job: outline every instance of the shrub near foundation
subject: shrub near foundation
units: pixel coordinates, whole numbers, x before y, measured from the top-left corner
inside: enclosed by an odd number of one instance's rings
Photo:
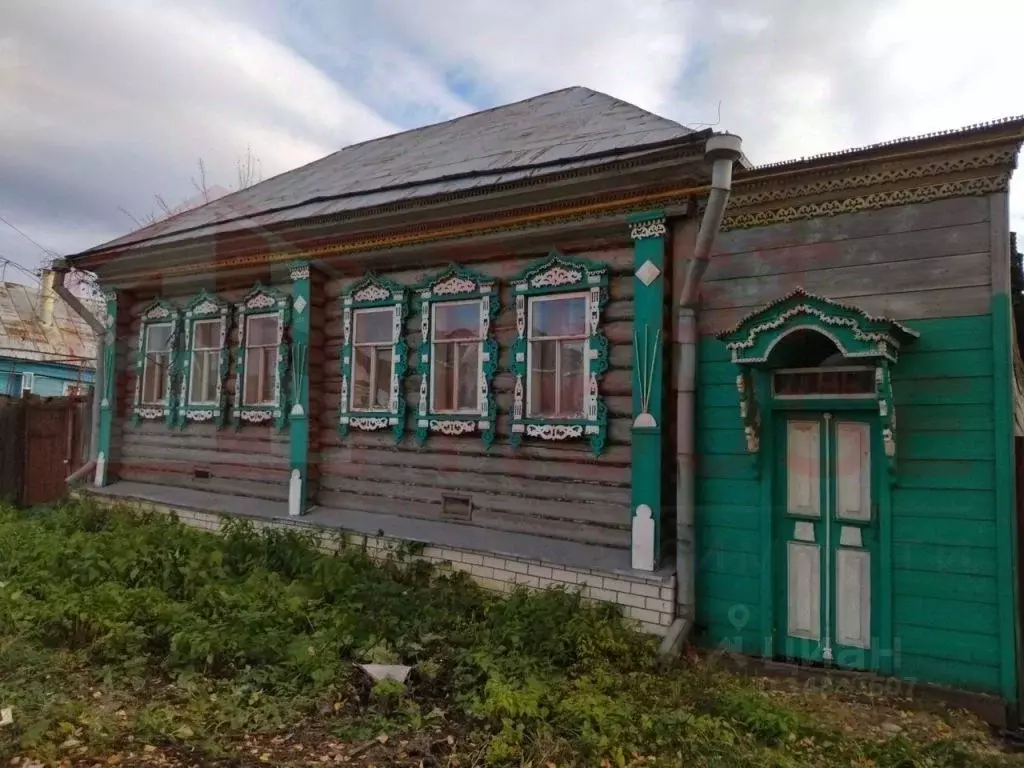
[[[659,670],[652,640],[631,630],[612,605],[587,603],[560,590],[495,597],[459,574],[444,574],[417,560],[374,561],[358,549],[323,555],[310,534],[229,521],[219,536],[191,529],[166,516],[71,502],[45,513],[0,512],[0,705],[15,706],[17,725],[0,730],[0,755],[26,752],[56,758],[71,740],[91,750],[117,749],[129,739],[196,750],[210,757],[235,753],[248,735],[300,727],[348,739],[448,730],[460,733],[451,764],[533,764],[628,765],[646,756],[645,764],[808,765],[835,753],[893,766],[926,753],[931,765],[963,764],[958,744],[921,747],[894,738],[882,743],[852,739],[813,724],[746,686],[701,666]],[[408,664],[415,668],[405,684],[371,683],[355,666],[358,662]]]

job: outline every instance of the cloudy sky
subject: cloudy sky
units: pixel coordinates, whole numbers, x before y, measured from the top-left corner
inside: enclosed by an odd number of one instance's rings
[[[1013,0],[826,0],[309,0],[0,0],[0,216],[48,250],[66,254],[97,244],[135,228],[125,210],[140,219],[156,210],[155,193],[173,206],[195,194],[196,160],[203,157],[210,185],[237,185],[237,161],[251,147],[266,178],[348,144],[571,85],[587,85],[689,125],[715,123],[742,136],[748,156],[759,164],[1024,113],[1024,81],[1020,76],[1024,2]],[[0,220],[0,255],[34,269],[45,254]],[[1015,183],[1014,227],[1024,231],[1024,183]]]

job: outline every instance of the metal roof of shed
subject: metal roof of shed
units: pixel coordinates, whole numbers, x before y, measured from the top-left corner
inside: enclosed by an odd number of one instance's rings
[[[54,297],[52,322],[48,325],[43,322],[42,311],[43,304],[40,287],[13,283],[0,283],[0,358],[50,362],[79,367],[93,367],[96,353],[96,340],[93,330],[58,297]],[[100,317],[106,313],[101,302],[82,301]]]
[[[143,243],[149,245],[261,225],[274,224],[493,185],[607,162],[611,157],[632,154],[684,139],[694,133],[691,129],[600,92],[577,86],[456,118],[452,120],[348,146],[321,159],[91,249],[87,253]]]

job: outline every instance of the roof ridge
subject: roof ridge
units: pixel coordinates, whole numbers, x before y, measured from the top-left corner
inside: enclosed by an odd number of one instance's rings
[[[999,118],[984,122],[965,125],[961,127],[907,136],[840,150],[815,154],[753,166],[749,171],[772,170],[782,167],[831,158],[843,157],[870,150],[896,146],[923,140],[969,133],[1012,123],[1020,122],[1024,128],[1024,114]]]

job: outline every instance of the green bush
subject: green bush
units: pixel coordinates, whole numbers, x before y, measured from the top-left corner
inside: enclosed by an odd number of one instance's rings
[[[556,590],[533,594],[520,590],[503,599],[479,589],[462,574],[445,574],[403,555],[380,564],[356,548],[321,555],[315,536],[295,530],[257,530],[245,521],[230,521],[219,537],[189,528],[168,517],[71,501],[41,515],[0,508],[0,644],[0,695],[19,709],[18,727],[0,733],[0,746],[40,749],[66,738],[66,725],[81,716],[73,697],[59,690],[77,675],[133,699],[137,714],[127,719],[93,717],[91,739],[119,739],[127,733],[151,741],[188,744],[216,755],[246,732],[279,730],[322,720],[334,733],[365,734],[383,728],[415,730],[439,719],[457,722],[471,743],[483,744],[489,765],[539,764],[628,765],[638,754],[666,764],[793,765],[792,743],[819,731],[758,695],[707,675],[657,668],[653,641],[634,632],[611,605],[584,603],[577,594]],[[416,668],[406,684],[368,683],[355,662],[404,663]],[[878,765],[913,764],[902,749],[871,753]],[[950,750],[928,753],[929,764],[944,765],[960,757]]]

